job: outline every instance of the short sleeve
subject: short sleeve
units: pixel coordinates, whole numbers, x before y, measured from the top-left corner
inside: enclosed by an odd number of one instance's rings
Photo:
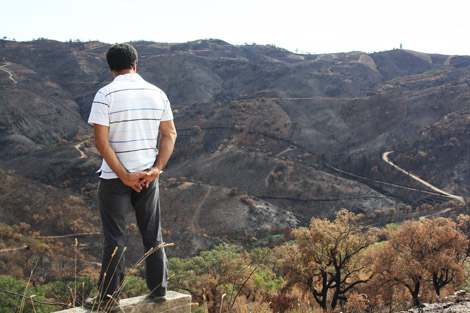
[[[162,92],[162,99],[164,103],[164,108],[163,113],[161,117],[161,121],[164,121],[173,120],[173,114],[172,112],[170,103],[165,93]]]
[[[98,124],[106,126],[109,126],[109,111],[110,105],[104,93],[100,90],[96,94],[94,99],[92,105],[88,121],[88,123],[92,125],[94,124]]]

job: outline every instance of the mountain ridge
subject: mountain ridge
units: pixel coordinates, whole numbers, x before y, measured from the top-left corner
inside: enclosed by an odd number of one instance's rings
[[[182,246],[178,253],[197,253],[197,249],[188,249],[194,244],[202,250],[227,234],[207,234],[195,225],[203,224],[214,229],[235,229],[234,225],[201,213],[200,208],[238,215],[242,227],[253,231],[253,236],[262,236],[306,223],[313,216],[329,217],[338,209],[345,208],[370,216],[376,211],[385,211],[437,200],[426,195],[375,184],[333,171],[330,165],[364,177],[410,187],[417,184],[382,161],[381,152],[394,150],[394,162],[445,190],[468,198],[470,178],[468,154],[469,146],[470,56],[450,56],[403,50],[393,50],[368,54],[359,52],[312,55],[297,54],[277,47],[253,45],[235,46],[220,40],[197,40],[185,43],[132,42],[139,53],[138,74],[164,90],[171,101],[179,137],[173,155],[162,177],[163,198],[175,199],[165,203],[170,216],[178,209],[194,232],[189,233],[185,227],[168,221],[169,230],[176,229],[172,237]],[[100,157],[93,144],[91,128],[86,122],[95,91],[112,80],[104,58],[109,45],[98,42],[61,42],[46,40],[19,42],[0,40],[0,168],[38,184],[52,187],[82,199],[83,206],[95,210],[94,194],[98,179],[95,173],[100,163]],[[177,209],[177,197],[188,198],[196,194],[195,187],[202,191],[213,190],[204,201],[199,195],[189,206]],[[266,210],[249,210],[242,198],[246,196]],[[48,208],[39,202],[30,204],[41,213]],[[289,226],[281,221],[291,214],[295,217]],[[10,210],[14,204],[3,202],[2,211]],[[235,197],[220,197],[236,189]],[[97,221],[90,221],[90,228],[98,227]],[[241,233],[235,230],[231,235],[237,237]],[[185,184],[191,184],[192,188],[180,188]]]

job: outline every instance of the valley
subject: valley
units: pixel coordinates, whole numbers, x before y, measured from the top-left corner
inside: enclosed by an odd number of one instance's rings
[[[139,53],[138,74],[165,90],[171,102],[178,134],[175,152],[161,178],[162,210],[165,241],[176,244],[167,250],[170,256],[186,257],[193,256],[221,242],[229,242],[248,247],[272,244],[268,238],[308,224],[312,217],[330,218],[342,208],[365,216],[370,225],[384,225],[388,222],[434,214],[451,214],[443,204],[454,199],[457,212],[466,212],[461,202],[467,202],[470,195],[470,105],[470,57],[428,54],[400,49],[369,54],[354,52],[320,55],[302,55],[275,47],[254,45],[234,46],[220,40],[211,39],[182,43],[132,42]],[[2,181],[0,200],[0,218],[5,227],[23,224],[21,235],[42,240],[58,251],[78,237],[84,260],[99,263],[99,221],[96,205],[97,171],[101,161],[94,146],[92,128],[86,123],[95,91],[112,80],[104,59],[109,44],[97,42],[60,42],[49,40],[22,42],[0,40],[0,147],[0,165]],[[128,240],[133,262],[142,250],[131,211],[129,214]],[[3,273],[9,268],[6,255],[24,252],[24,242],[4,240],[0,254],[7,262],[0,269]],[[59,278],[59,261],[43,260],[43,266],[53,266],[48,279]],[[393,167],[383,159],[393,149]],[[63,266],[70,266],[70,254],[63,253]]]

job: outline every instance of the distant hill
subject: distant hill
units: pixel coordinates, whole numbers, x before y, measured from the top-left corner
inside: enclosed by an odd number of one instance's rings
[[[395,50],[369,54],[357,52],[317,55],[300,55],[277,47],[253,45],[235,46],[220,40],[200,40],[186,43],[132,42],[139,52],[138,73],[164,90],[172,103],[179,137],[174,154],[162,178],[164,224],[169,237],[180,246],[175,250],[178,255],[193,254],[224,238],[243,241],[248,237],[262,237],[304,224],[313,216],[330,217],[335,210],[345,208],[371,216],[376,211],[444,200],[416,190],[426,189],[381,161],[381,153],[393,150],[394,162],[445,190],[468,198],[470,194],[470,135],[470,56],[446,56],[403,50]],[[0,40],[0,168],[12,175],[3,187],[13,191],[15,184],[32,186],[23,191],[32,195],[48,194],[50,190],[61,193],[65,200],[71,196],[81,199],[76,212],[96,207],[94,198],[100,158],[93,145],[91,128],[86,122],[95,92],[113,79],[105,63],[105,53],[110,45],[98,42],[61,42],[46,40],[19,42]],[[14,203],[4,197],[0,205],[0,215],[3,223],[18,224],[24,220],[24,215],[9,213],[27,207],[43,215],[51,204],[41,197],[32,196]],[[50,222],[39,223],[31,222],[38,231],[47,235],[73,233],[71,228],[50,228]],[[90,218],[75,228],[99,229],[99,222]],[[61,219],[55,215],[45,215],[45,219]]]

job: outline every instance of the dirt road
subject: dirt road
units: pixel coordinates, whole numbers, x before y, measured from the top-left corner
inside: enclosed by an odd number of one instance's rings
[[[417,176],[401,168],[392,162],[388,156],[394,151],[383,152],[382,158],[385,162],[400,171],[414,179],[424,185],[439,193],[440,193],[448,197],[456,200],[462,203],[463,204],[465,204],[465,201],[463,197],[451,194],[443,190],[438,188],[423,180]]]

